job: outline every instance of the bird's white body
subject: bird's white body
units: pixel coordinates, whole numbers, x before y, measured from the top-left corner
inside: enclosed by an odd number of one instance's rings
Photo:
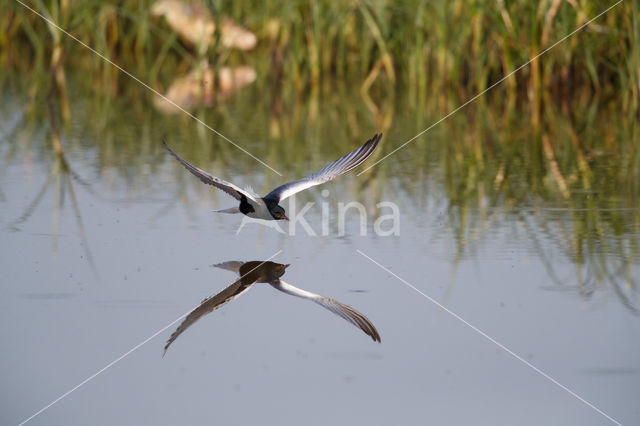
[[[247,202],[253,211],[246,213],[246,217],[247,216],[254,219],[269,220],[275,220],[268,207],[264,201],[261,198],[255,197],[255,200],[251,199],[247,199]],[[242,213],[239,207],[234,207],[226,209],[214,211],[218,213],[234,214],[238,213]]]

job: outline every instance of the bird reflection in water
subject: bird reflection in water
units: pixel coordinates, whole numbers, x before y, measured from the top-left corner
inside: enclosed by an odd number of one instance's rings
[[[358,327],[375,341],[381,342],[380,335],[374,326],[365,316],[348,306],[334,300],[296,287],[279,279],[284,273],[289,264],[281,264],[268,261],[251,261],[247,262],[229,261],[214,266],[239,273],[240,278],[219,293],[204,300],[197,308],[193,310],[171,335],[164,348],[164,354],[169,347],[184,331],[201,318],[241,295],[256,283],[267,283],[276,289],[293,296],[304,298],[312,301],[338,315]]]

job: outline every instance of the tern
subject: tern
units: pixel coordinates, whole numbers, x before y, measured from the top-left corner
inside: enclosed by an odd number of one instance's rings
[[[289,265],[266,261],[251,261],[247,262],[235,261],[228,261],[213,266],[239,273],[240,278],[219,293],[211,297],[204,299],[198,307],[192,311],[171,335],[164,348],[164,354],[171,344],[188,328],[201,318],[224,305],[228,302],[235,299],[245,292],[256,283],[267,283],[276,289],[288,294],[310,300],[338,315],[349,322],[358,327],[375,341],[381,342],[380,335],[372,323],[363,315],[354,309],[337,301],[296,287],[280,279]]]
[[[257,197],[233,184],[210,174],[186,161],[179,156],[168,146],[167,142],[163,139],[163,144],[172,156],[178,160],[187,170],[200,179],[203,183],[211,185],[230,195],[240,202],[239,207],[217,211],[223,213],[242,213],[252,218],[267,220],[289,220],[285,213],[285,209],[278,204],[283,200],[301,191],[334,179],[363,163],[376,149],[382,137],[382,133],[375,135],[360,147],[336,161],[305,177],[279,186],[263,197]]]

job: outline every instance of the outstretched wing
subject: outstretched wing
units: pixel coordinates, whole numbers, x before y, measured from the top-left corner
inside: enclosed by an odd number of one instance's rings
[[[334,313],[358,327],[373,339],[374,341],[381,342],[380,336],[373,324],[363,315],[354,309],[348,306],[329,298],[324,297],[314,293],[298,288],[279,279],[268,283],[275,288],[287,294],[311,300]]]
[[[257,280],[248,280],[244,277],[242,277],[214,296],[203,300],[201,304],[189,314],[172,334],[168,340],[164,348],[164,354],[171,344],[188,328],[201,318],[206,315],[219,308],[228,302],[238,297],[252,286]]]
[[[375,135],[359,148],[328,165],[316,172],[304,178],[287,183],[276,188],[263,198],[273,199],[278,202],[291,196],[296,193],[331,180],[351,170],[359,165],[367,159],[375,150],[381,139],[382,133]]]
[[[256,201],[253,195],[247,191],[241,189],[235,185],[210,174],[184,160],[175,153],[168,145],[164,138],[162,142],[171,155],[179,161],[187,170],[200,179],[203,183],[211,185],[218,188],[240,201],[243,195],[249,199]]]

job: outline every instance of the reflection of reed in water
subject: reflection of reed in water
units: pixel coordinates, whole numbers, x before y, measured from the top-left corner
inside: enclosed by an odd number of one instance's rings
[[[224,99],[234,92],[254,82],[256,78],[256,73],[254,69],[248,66],[228,67],[219,68],[217,75],[214,76],[214,72],[204,61],[200,67],[191,71],[183,77],[178,77],[172,82],[164,96],[179,106],[188,111],[211,106],[215,99]],[[179,108],[157,95],[154,99],[154,106],[159,110],[168,114],[177,114],[182,112]]]
[[[443,220],[457,243],[454,267],[463,259],[474,257],[477,249],[491,235],[509,228],[505,223],[513,223],[513,230],[506,235],[518,242],[526,235],[525,246],[532,247],[547,269],[549,278],[558,286],[576,288],[583,297],[591,297],[596,289],[608,288],[634,313],[638,312],[636,273],[640,256],[640,234],[637,228],[640,223],[640,186],[640,157],[633,154],[637,150],[638,130],[633,119],[618,116],[613,105],[601,107],[595,101],[584,105],[575,105],[571,115],[565,115],[551,103],[543,110],[544,121],[536,125],[517,115],[517,111],[509,110],[503,118],[493,108],[475,107],[470,118],[457,117],[453,122],[446,123],[447,144],[438,142],[431,154],[440,156],[438,164],[444,176],[442,191],[431,192],[447,209]],[[550,253],[559,254],[574,265],[576,273],[571,276],[559,278]],[[615,124],[604,124],[612,118]]]
[[[96,278],[100,279],[86,235],[79,206],[74,187],[74,181],[88,189],[88,184],[81,179],[72,169],[65,155],[56,118],[56,107],[54,98],[57,90],[63,111],[68,108],[64,71],[62,64],[59,60],[52,61],[51,80],[46,102],[50,130],[54,154],[54,161],[50,171],[41,188],[21,216],[9,224],[8,228],[18,231],[18,225],[26,222],[35,211],[52,184],[54,189],[52,248],[55,254],[57,251],[58,228],[60,212],[64,207],[65,192],[68,192],[82,245],[85,256]],[[63,53],[59,51],[55,55]]]
[[[640,157],[638,152],[638,128],[634,117],[620,113],[617,102],[603,101],[578,92],[567,109],[552,99],[541,106],[541,122],[534,127],[529,118],[529,104],[513,105],[499,97],[479,100],[359,177],[345,180],[340,186],[346,188],[340,197],[360,201],[372,212],[376,202],[384,198],[406,202],[403,211],[434,211],[440,216],[422,215],[406,218],[431,229],[441,223],[453,239],[458,263],[476,255],[479,247],[509,222],[520,226],[509,237],[530,247],[534,237],[525,236],[524,222],[516,213],[529,213],[527,223],[534,235],[547,227],[553,238],[542,240],[535,255],[544,260],[550,247],[574,265],[582,264],[583,279],[571,276],[567,282],[598,283],[596,288],[608,288],[612,278],[633,305],[637,292],[633,269],[639,254]],[[129,197],[160,202],[160,215],[181,204],[216,201],[220,195],[201,186],[174,166],[175,193],[169,193],[158,177],[167,170],[160,141],[163,134],[177,134],[185,142],[180,148],[185,157],[201,159],[200,167],[228,174],[260,173],[261,167],[225,142],[198,131],[192,121],[165,117],[149,106],[136,85],[121,84],[121,96],[93,92],[84,75],[68,70],[68,85],[79,89],[71,100],[75,129],[95,146],[97,175],[110,176],[108,192],[126,191]],[[332,93],[301,98],[291,86],[251,86],[238,93],[231,103],[221,103],[200,112],[202,121],[216,124],[216,129],[239,140],[261,158],[273,165],[285,165],[289,176],[302,176],[313,166],[322,164],[344,150],[346,143],[354,145],[378,125],[374,113],[364,105],[360,92],[342,84]],[[378,150],[380,158],[460,104],[457,95],[435,97],[409,108],[404,102],[407,96],[396,94],[397,105],[390,105],[387,99],[377,100],[379,111],[390,111],[387,143]],[[42,105],[34,103],[25,108],[26,119],[34,127],[41,119]],[[256,191],[265,192],[280,183],[279,177],[266,173]],[[545,214],[532,214],[552,208],[562,210],[563,224],[549,223]],[[47,149],[34,137],[31,143],[15,143],[35,154]],[[29,87],[43,87],[38,72],[24,77]],[[79,148],[77,138],[68,138],[66,149]],[[617,259],[627,259],[626,266],[617,265]],[[1,75],[19,81],[5,70]]]
[[[560,217],[553,220],[545,219],[544,211],[530,215],[520,213],[522,223],[548,273],[553,285],[544,287],[553,290],[563,290],[574,291],[587,300],[593,298],[598,290],[610,289],[625,307],[636,315],[640,313],[640,306],[638,302],[637,283],[634,271],[640,264],[638,246],[640,234],[632,232],[629,236],[617,236],[612,230],[604,231],[608,226],[605,222],[604,216],[611,214],[619,215],[623,217],[634,213],[631,209],[605,209],[593,207],[586,209],[563,209],[562,213],[570,216],[570,221],[563,221]],[[556,269],[557,264],[553,258],[553,253],[558,251],[571,259],[575,269],[571,276],[561,276]],[[551,250],[544,247],[533,227],[543,230],[543,234],[556,246]],[[591,217],[585,221],[585,216]],[[548,238],[555,235],[557,238]]]

